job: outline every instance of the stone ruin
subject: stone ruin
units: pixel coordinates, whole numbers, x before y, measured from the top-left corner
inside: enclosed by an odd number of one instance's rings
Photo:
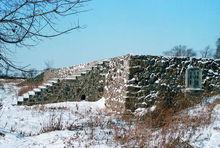
[[[180,93],[185,89],[191,90],[196,88],[197,90],[202,89],[204,94],[212,95],[220,93],[220,61],[216,61],[212,59],[181,58],[171,57],[173,58],[168,58],[160,56],[138,55],[127,55],[123,56],[117,57],[111,59],[99,61],[94,63],[79,67],[72,67],[64,69],[59,69],[52,72],[52,77],[48,78],[47,82],[22,96],[18,97],[18,105],[29,105],[67,101],[78,101],[82,100],[95,101],[102,97],[106,98],[106,106],[110,109],[117,111],[122,111],[129,110],[133,111],[138,108],[147,108],[153,106],[157,101],[159,96],[166,91],[171,91],[174,93]]]
[[[126,110],[128,109],[132,111],[136,110],[138,108],[147,108],[151,107],[157,103],[161,96],[168,95],[184,96],[186,85],[185,83],[187,70],[192,71],[194,75],[193,83],[187,85],[187,87],[194,88],[194,90],[198,90],[195,98],[194,94],[191,95],[193,91],[187,92],[185,97],[189,97],[191,99],[197,99],[197,97],[209,96],[214,95],[220,93],[220,61],[215,60],[211,59],[181,58],[171,57],[169,58],[160,56],[138,55],[131,55],[127,56],[114,58],[110,60],[109,71],[106,77],[105,89],[104,96],[106,99],[106,106],[116,111]],[[189,66],[194,67],[194,69],[189,70]]]
[[[18,97],[17,102],[18,105],[32,105],[39,104],[52,103],[68,101],[79,101],[83,100],[92,101],[96,101],[102,97],[104,88],[105,77],[107,70],[108,61],[103,61],[101,62],[94,62],[87,64],[83,65],[79,65],[60,69],[56,69],[48,71],[43,74],[44,83],[41,85],[35,88],[31,91],[29,91],[21,96]]]

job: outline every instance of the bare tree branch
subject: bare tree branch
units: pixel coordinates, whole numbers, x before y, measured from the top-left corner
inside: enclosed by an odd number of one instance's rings
[[[212,48],[211,50],[210,46],[205,47],[202,51],[201,49],[200,53],[202,58],[211,58],[212,56]]]
[[[74,15],[86,11],[82,9],[89,0],[10,0],[12,1],[6,0],[1,0],[0,3],[0,59],[3,64],[1,65],[8,64],[11,66],[9,67],[20,69],[15,66],[7,57],[3,52],[8,49],[7,46],[15,45],[16,46],[23,46],[30,45],[29,42],[31,41],[35,41],[39,40],[43,38],[50,38],[58,36],[69,32],[76,29],[83,28],[78,24],[75,26],[70,26],[63,30],[58,30],[56,25],[59,25],[58,20],[62,19],[62,18],[70,15]]]

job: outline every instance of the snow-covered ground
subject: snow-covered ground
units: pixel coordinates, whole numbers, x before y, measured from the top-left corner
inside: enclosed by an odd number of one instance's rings
[[[113,135],[110,128],[108,125],[110,117],[105,114],[104,98],[96,102],[68,102],[33,106],[29,107],[25,106],[20,106],[12,105],[16,94],[17,88],[11,84],[12,85],[6,85],[4,90],[0,90],[0,96],[3,105],[0,111],[0,131],[6,135],[4,137],[0,136],[0,147],[8,148],[41,147],[55,147],[59,148],[64,147],[117,147],[116,143],[113,140]]]
[[[28,147],[39,148],[44,148],[83,147],[98,147],[102,148],[109,147],[129,147],[126,143],[115,141],[116,133],[114,132],[119,132],[120,138],[123,138],[123,134],[128,135],[132,133],[123,133],[123,131],[132,131],[133,126],[129,126],[123,121],[118,119],[116,115],[108,114],[105,107],[105,99],[103,98],[96,102],[89,102],[85,101],[79,102],[66,102],[43,105],[27,106],[20,106],[12,105],[18,89],[14,84],[5,84],[4,89],[0,89],[0,100],[3,104],[0,108],[0,133],[4,133],[5,137],[0,135],[0,148],[24,148]],[[180,115],[185,112],[191,116],[199,116],[200,114],[207,113],[207,109],[214,104],[213,108],[211,111],[211,123],[197,128],[188,135],[192,135],[188,142],[195,147],[200,147],[211,148],[220,147],[220,101],[217,101],[220,97],[220,96],[214,96],[216,97],[209,98],[203,103],[182,112]],[[150,143],[156,146],[162,140],[160,137],[160,129],[149,135],[153,135]],[[155,106],[148,109],[139,109],[135,112],[138,116],[154,110]],[[135,142],[128,141],[129,146],[133,147],[137,146]],[[115,125],[119,131],[115,131],[111,125]],[[145,147],[153,147],[152,145],[148,145]],[[187,133],[186,135],[185,134],[187,140]]]
[[[213,148],[220,147],[220,95],[218,95],[210,98],[209,98],[201,104],[196,106],[189,110],[189,114],[190,112],[191,116],[195,116],[199,115],[203,113],[203,114],[208,112],[207,110],[211,107],[209,106],[213,106],[213,109],[210,110],[211,119],[211,123],[207,125],[202,126],[197,129],[193,136],[190,140],[192,146],[200,148],[200,147],[209,148]],[[218,103],[215,103],[216,102]]]

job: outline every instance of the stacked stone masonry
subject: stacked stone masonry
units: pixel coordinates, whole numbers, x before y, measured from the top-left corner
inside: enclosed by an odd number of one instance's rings
[[[81,69],[67,68],[68,73],[64,73],[62,68],[52,72],[52,77],[46,78],[53,81],[40,91],[35,90],[35,95],[29,95],[29,99],[25,99],[24,96],[22,101],[18,101],[18,104],[27,104],[29,105],[43,103],[48,103],[66,101],[79,101],[83,99],[94,101],[102,97],[106,97],[106,106],[111,109],[117,111],[125,111],[125,109],[134,110],[140,107],[144,107],[145,108],[150,107],[156,103],[159,94],[163,93],[164,86],[168,87],[173,91],[179,92],[185,89],[185,74],[186,70],[189,65],[201,68],[202,70],[202,84],[204,92],[213,93],[220,93],[220,61],[211,59],[181,58],[174,57],[170,58],[155,56],[126,55],[110,59],[109,61],[94,62],[86,65],[82,65]]]
[[[137,56],[130,56],[129,63],[129,75],[127,87],[127,99],[126,101],[128,105],[126,108],[133,110],[137,108],[142,107],[146,108],[154,105],[157,100],[160,93],[164,93],[164,86],[171,88],[170,90],[173,91],[180,92],[185,89],[185,74],[186,70],[189,65],[200,68],[202,69],[203,89],[205,93],[220,93],[220,61],[209,59],[184,58],[178,58],[174,57],[172,58],[168,58],[156,56],[141,56],[135,55]]]
[[[108,61],[104,61],[100,63],[95,65],[94,65],[88,69],[88,67],[85,68],[73,73],[69,73],[66,77],[60,77],[56,74],[60,73],[60,70],[49,72],[52,73],[53,78],[47,78],[47,82],[37,88],[33,89],[33,91],[30,91],[22,96],[18,97],[18,104],[29,105],[40,104],[51,103],[67,101],[78,101],[82,100],[95,101],[103,96],[105,78],[105,74],[107,70]]]
[[[129,60],[130,56],[129,55],[125,55],[127,56],[124,56],[113,58],[110,60],[109,66],[109,70],[106,76],[105,88],[104,93],[104,98],[106,98],[106,106],[111,109],[115,111],[123,111],[125,110],[126,98],[125,99],[126,95],[127,83],[129,71]]]

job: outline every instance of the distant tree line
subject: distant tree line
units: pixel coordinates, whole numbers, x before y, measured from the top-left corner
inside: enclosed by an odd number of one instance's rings
[[[184,45],[179,45],[172,48],[173,49],[164,52],[164,55],[168,56],[179,57],[191,57],[196,56],[196,52],[194,51],[192,51],[194,50],[190,48],[186,48],[188,47]]]
[[[179,45],[175,46],[171,49],[163,52],[163,53],[165,56],[178,57],[193,57],[197,56],[197,52],[195,51],[191,48],[189,48],[185,45]],[[203,49],[199,51],[201,59],[202,58],[211,58],[220,59],[220,38],[218,38],[218,40],[216,42],[216,49],[209,48],[211,47],[209,46],[208,46]]]

